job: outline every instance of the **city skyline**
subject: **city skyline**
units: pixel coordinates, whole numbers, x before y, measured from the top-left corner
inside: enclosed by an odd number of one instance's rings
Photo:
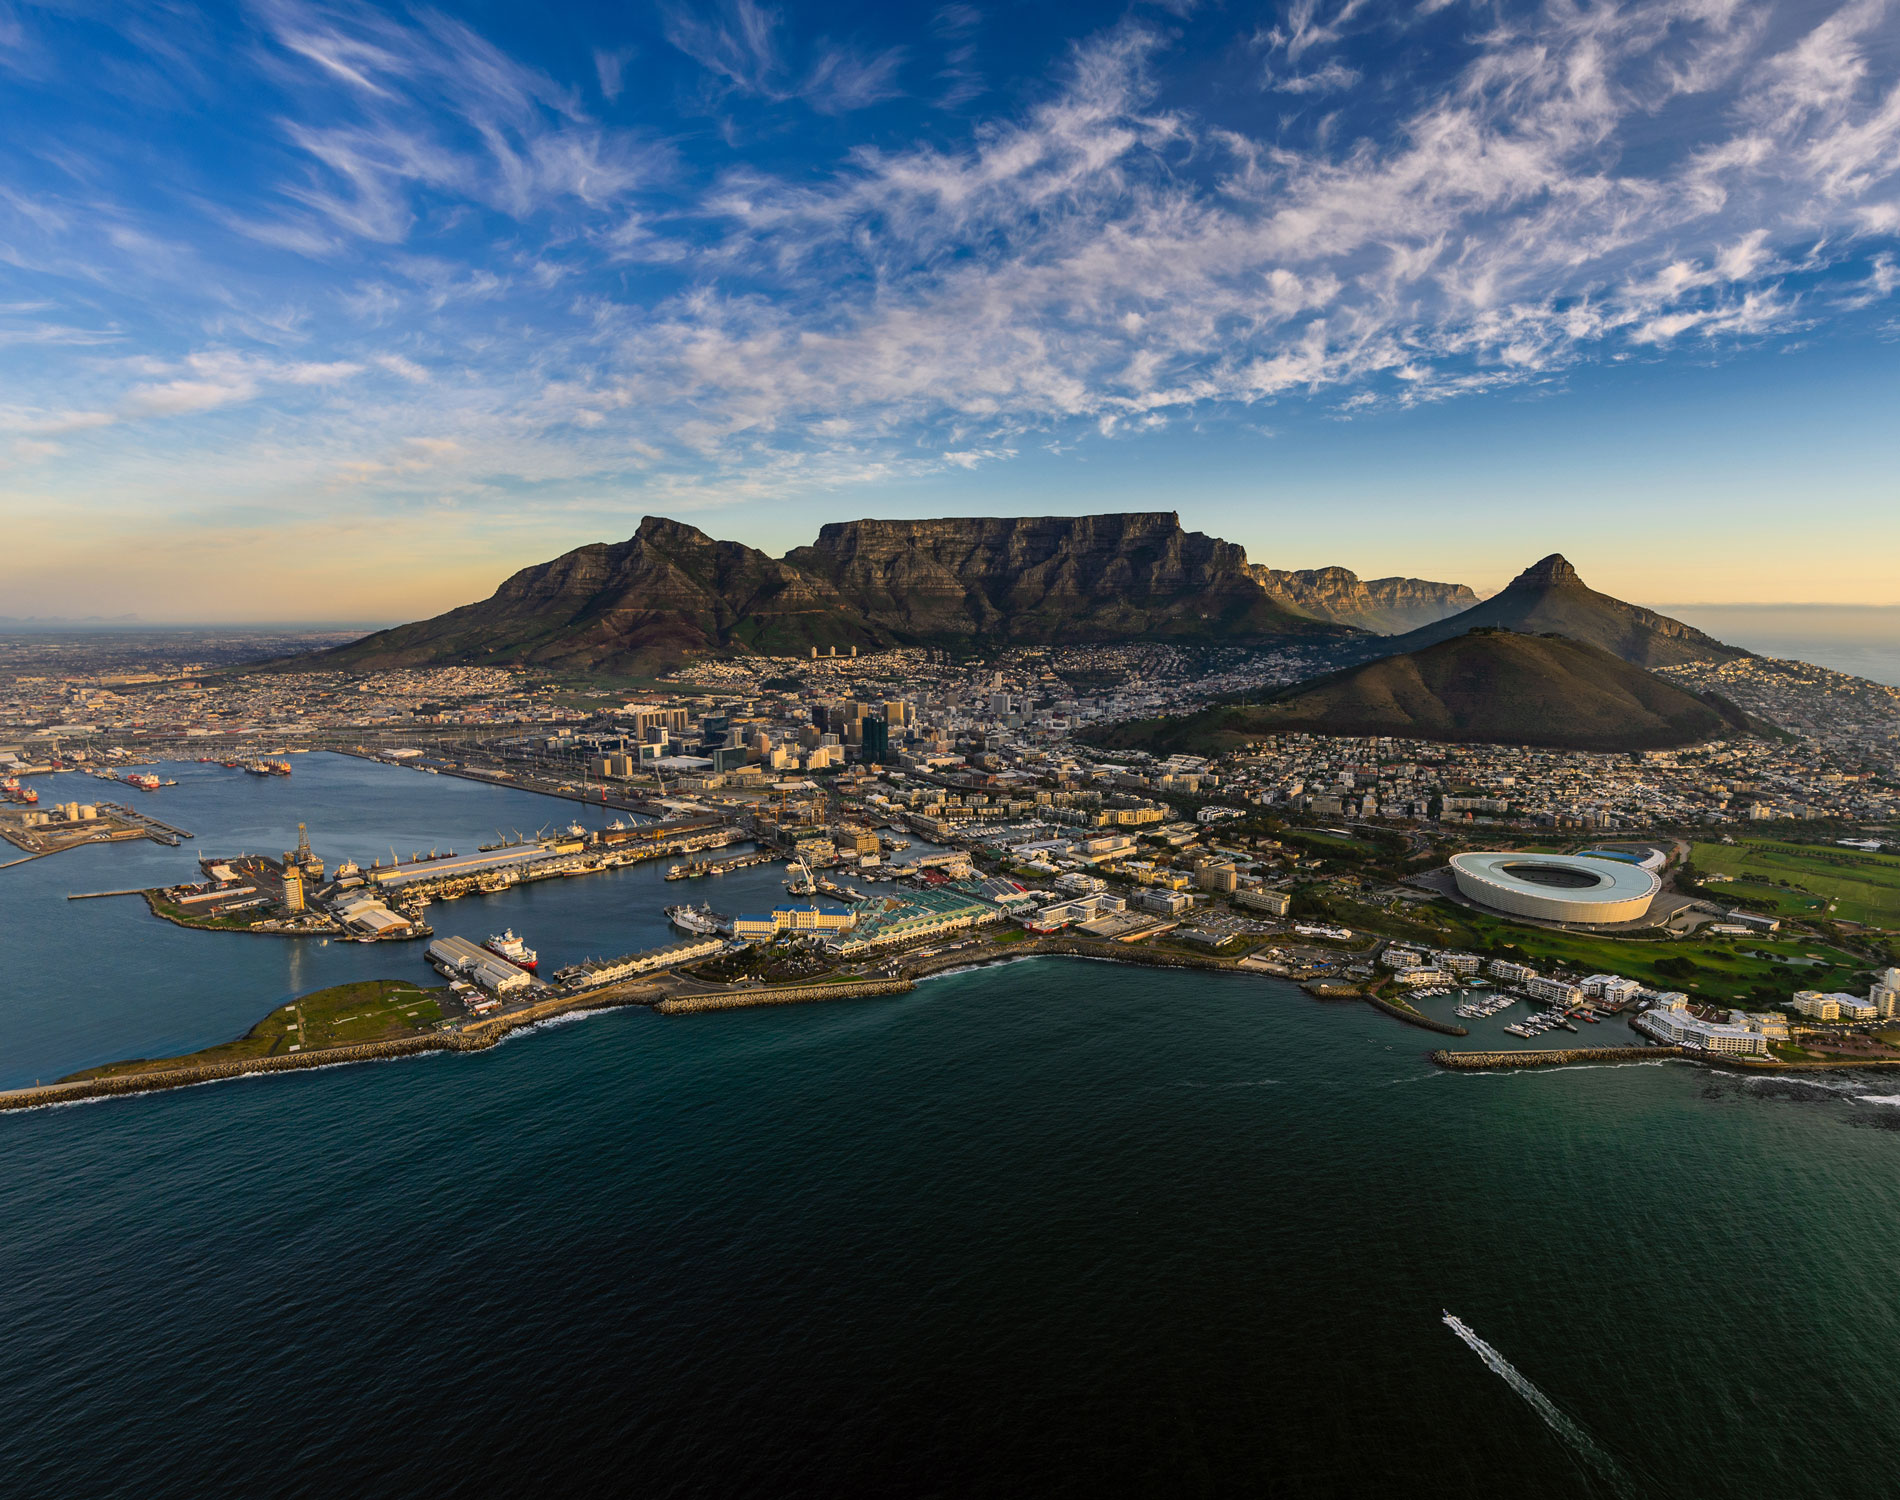
[[[852,517],[1168,510],[1272,566],[1422,576],[1493,591],[1539,555],[1563,551],[1599,589],[1642,601],[1894,603],[1900,101],[1891,7],[1693,3],[1527,7],[1293,5],[1247,17],[1201,7],[943,8],[897,17],[870,6],[411,11],[277,0],[243,7],[21,11],[0,34],[11,97],[0,202],[0,506],[32,567],[0,595],[0,614],[236,620],[411,620],[487,594],[508,572],[665,514],[776,554]]]

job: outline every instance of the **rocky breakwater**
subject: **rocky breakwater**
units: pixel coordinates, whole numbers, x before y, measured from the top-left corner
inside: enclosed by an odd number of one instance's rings
[[[912,979],[861,980],[836,983],[752,988],[670,997],[654,1006],[660,1013],[672,1015],[772,1005],[795,1004],[906,993],[916,987]]]
[[[201,1063],[75,1080],[0,1092],[0,1112],[180,1088],[253,1074],[294,1071],[350,1063],[383,1060],[457,1048],[460,1040],[450,1033],[437,1034],[350,1045],[287,1055]]]
[[[1469,1034],[1468,1029],[1457,1024],[1436,1019],[1425,1014],[1405,1002],[1397,1002],[1372,994],[1368,994],[1364,997],[1376,1008],[1409,1024],[1446,1035],[1463,1037]]]
[[[1506,1051],[1457,1051],[1441,1049],[1430,1053],[1430,1060],[1441,1067],[1467,1070],[1538,1067],[1582,1063],[1613,1063],[1651,1061],[1663,1058],[1697,1056],[1680,1047],[1652,1046],[1623,1048],[1583,1048]]]
[[[252,1074],[275,1073],[407,1057],[437,1051],[476,1052],[492,1047],[510,1032],[566,1013],[654,1003],[651,985],[631,985],[555,997],[491,1019],[420,1035],[259,1057],[181,1062],[0,1092],[0,1112],[188,1087]]]

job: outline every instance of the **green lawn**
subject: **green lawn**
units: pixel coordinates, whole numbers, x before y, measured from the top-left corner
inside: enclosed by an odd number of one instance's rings
[[[1724,896],[1733,893],[1738,905],[1755,905],[1757,900],[1776,900],[1779,914],[1827,916],[1886,929],[1900,929],[1900,856],[1821,845],[1806,845],[1765,838],[1739,838],[1735,844],[1696,843],[1692,859],[1702,874],[1720,873],[1735,877],[1735,881],[1708,888]],[[1803,904],[1818,897],[1834,904],[1832,913],[1815,910]]]
[[[1539,967],[1619,974],[1653,987],[1680,990],[1698,997],[1763,1006],[1785,1001],[1796,989],[1853,989],[1865,962],[1844,951],[1821,942],[1762,938],[1681,940],[1620,938],[1554,931],[1515,923],[1441,901],[1407,912],[1390,912],[1335,897],[1327,902],[1333,917],[1350,927],[1399,935],[1442,946],[1507,957]],[[1818,955],[1825,963],[1792,965],[1783,960],[1805,958]]]
[[[323,989],[274,1009],[241,1038],[181,1057],[135,1060],[112,1064],[70,1075],[73,1080],[136,1073],[194,1064],[288,1055],[292,1050],[313,1051],[327,1047],[404,1037],[430,1031],[441,1021],[440,990],[426,990],[408,981],[370,980]]]
[[[249,930],[253,923],[272,914],[269,907],[256,907],[223,916],[210,916],[202,910],[196,911],[153,895],[148,898],[155,914],[204,930]]]

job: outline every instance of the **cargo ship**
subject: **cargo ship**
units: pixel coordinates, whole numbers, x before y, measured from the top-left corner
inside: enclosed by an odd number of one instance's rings
[[[529,973],[535,972],[538,966],[538,955],[521,940],[514,935],[510,928],[501,935],[490,935],[483,944],[484,948]]]
[[[291,768],[288,762],[283,760],[255,760],[245,765],[243,769],[251,774],[261,776],[291,776]]]

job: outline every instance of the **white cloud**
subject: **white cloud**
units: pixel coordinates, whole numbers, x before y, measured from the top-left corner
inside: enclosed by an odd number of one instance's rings
[[[71,352],[68,380],[0,421],[26,439],[254,407],[258,446],[232,472],[347,473],[399,495],[476,482],[567,483],[625,477],[691,505],[1001,461],[1031,432],[1039,444],[1137,432],[1193,414],[1258,424],[1261,405],[1306,399],[1340,413],[1548,384],[1581,359],[1696,351],[1799,331],[1892,294],[1900,198],[1900,103],[1888,8],[1857,0],[1818,15],[1731,0],[1644,0],[1485,13],[1449,76],[1418,76],[1354,50],[1371,33],[1389,49],[1416,20],[1353,1],[1298,0],[1241,57],[1282,99],[1222,115],[1220,98],[1174,91],[1175,30],[1132,19],[1078,43],[1030,103],[964,127],[939,115],[910,144],[888,133],[780,175],[750,164],[742,145],[696,181],[669,149],[590,117],[582,95],[443,15],[300,0],[259,0],[272,102],[258,117],[284,154],[261,191],[202,206],[211,241],[181,247],[130,212],[84,196],[0,194],[0,257],[49,287],[0,339],[55,352],[93,329],[147,355],[138,364]],[[940,101],[973,87],[981,15],[945,5],[914,53],[793,37],[777,10],[736,0],[665,11],[665,38],[697,66],[724,128],[740,100],[777,124],[873,105],[920,68]],[[640,80],[623,48],[581,58],[586,100],[636,108]],[[311,259],[297,297],[268,277],[211,286],[218,266],[283,263],[257,245]],[[141,276],[142,318],[100,315],[110,291]],[[1362,70],[1406,113],[1367,111]],[[173,308],[205,283],[185,334]]]

